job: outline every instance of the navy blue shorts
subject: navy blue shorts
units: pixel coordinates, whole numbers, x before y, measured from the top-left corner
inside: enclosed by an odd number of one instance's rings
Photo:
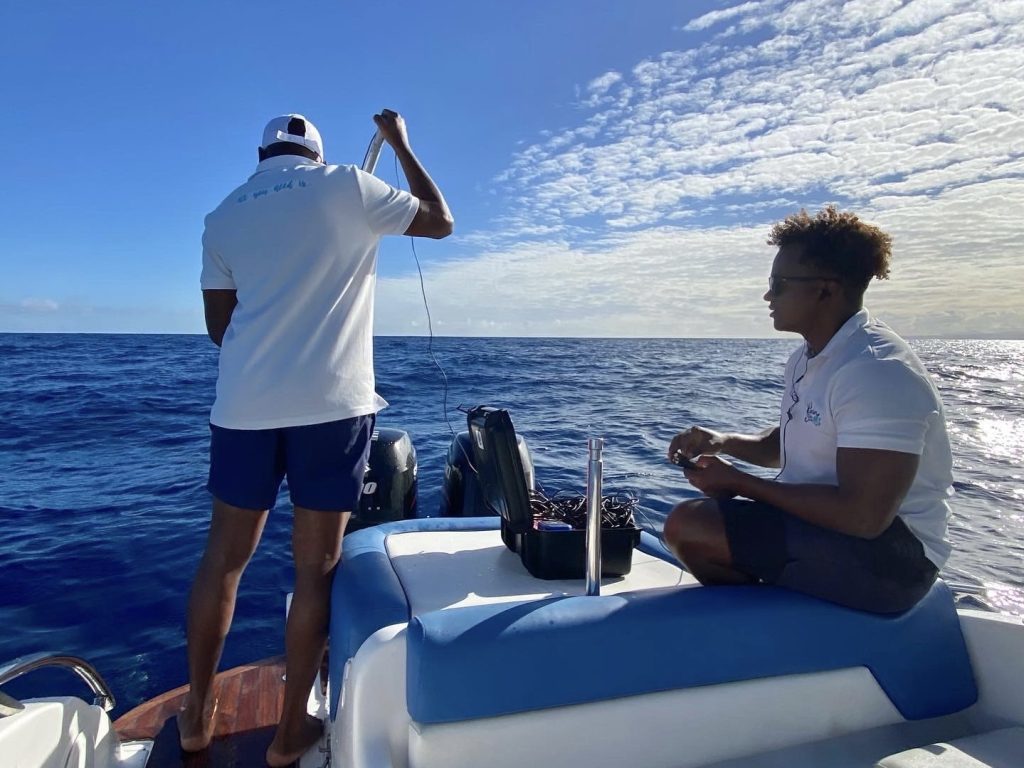
[[[731,553],[733,568],[763,583],[784,587],[856,609],[880,613],[897,613],[907,610],[925,595],[936,579],[938,569],[925,555],[923,546],[898,516],[880,537],[871,540],[847,535],[811,524],[768,504],[741,499],[718,501]]]
[[[368,415],[319,424],[259,430],[227,429],[211,424],[210,470],[207,488],[218,499],[233,506],[253,510],[265,510],[273,507],[283,478],[287,476],[292,503],[296,506],[319,511],[355,511],[359,502],[374,429],[375,415]]]

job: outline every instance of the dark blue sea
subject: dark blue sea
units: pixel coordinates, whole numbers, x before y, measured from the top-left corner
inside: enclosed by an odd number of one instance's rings
[[[210,503],[205,489],[209,412],[214,392],[218,351],[205,337],[176,335],[0,335],[0,663],[41,649],[76,654],[91,660],[113,686],[120,714],[145,699],[186,682],[184,610],[190,582],[204,543]],[[631,491],[640,497],[641,523],[654,532],[676,501],[697,494],[662,456],[675,431],[696,423],[723,430],[756,431],[775,423],[784,362],[797,339],[760,340],[434,339],[433,351],[448,375],[448,424],[443,406],[444,386],[423,337],[377,337],[378,390],[390,403],[377,424],[409,431],[419,460],[419,515],[436,515],[450,430],[465,430],[464,416],[454,407],[486,403],[507,408],[531,450],[539,479],[547,489],[583,489],[589,436],[605,437],[605,490]],[[970,606],[1021,615],[1024,605],[1024,341],[922,340],[912,343],[943,392],[955,455],[956,493],[950,534],[955,550],[943,576],[969,589],[965,601]],[[261,546],[243,578],[233,630],[225,647],[224,668],[282,653],[285,594],[290,589],[289,504],[282,496],[267,525]],[[86,692],[67,672],[45,671],[7,687],[12,696]]]

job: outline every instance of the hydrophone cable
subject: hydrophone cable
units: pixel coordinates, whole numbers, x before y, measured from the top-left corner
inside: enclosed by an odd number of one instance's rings
[[[455,433],[448,416],[447,407],[447,400],[449,385],[446,373],[434,354],[432,347],[433,343],[432,320],[426,295],[424,278],[415,245],[415,238],[410,235],[409,240],[418,272],[422,295],[428,323],[428,354],[442,376],[443,384],[443,412],[445,420],[453,439],[455,439]],[[394,162],[396,181],[396,186],[401,190],[397,153],[394,153]]]

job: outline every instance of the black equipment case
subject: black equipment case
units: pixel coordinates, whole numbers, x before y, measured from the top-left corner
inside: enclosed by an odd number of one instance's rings
[[[568,530],[545,530],[538,528],[537,516],[533,509],[514,428],[507,410],[479,405],[468,412],[467,418],[474,462],[486,507],[501,518],[501,534],[506,547],[519,554],[524,565],[533,576],[543,579],[585,579],[585,529],[579,528]],[[602,577],[626,576],[631,570],[632,551],[640,541],[640,531],[630,518],[625,526],[601,528]]]

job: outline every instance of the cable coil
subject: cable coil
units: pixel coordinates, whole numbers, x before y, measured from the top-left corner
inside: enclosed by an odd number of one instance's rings
[[[535,521],[563,522],[571,525],[574,530],[584,530],[586,521],[586,495],[561,490],[549,497],[541,491],[531,490],[530,495],[531,512]],[[639,503],[637,498],[625,493],[617,493],[602,497],[601,514],[601,528],[626,528],[634,526],[634,511]]]

